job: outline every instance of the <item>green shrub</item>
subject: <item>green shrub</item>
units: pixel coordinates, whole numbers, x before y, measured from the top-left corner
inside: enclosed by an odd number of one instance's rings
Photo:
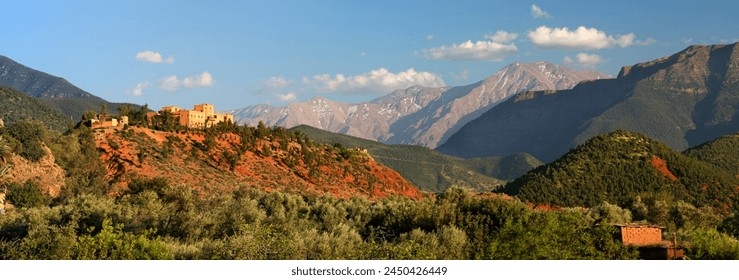
[[[38,121],[27,120],[23,121],[18,121],[6,129],[9,134],[21,144],[17,153],[27,159],[35,162],[41,159],[46,153],[43,148],[43,141],[47,138],[48,131],[42,123]]]
[[[74,250],[74,258],[86,260],[148,260],[173,259],[167,247],[162,241],[155,239],[150,239],[145,235],[137,235],[123,232],[123,225],[119,224],[114,226],[109,218],[103,221],[102,228],[98,234],[94,235],[83,235],[78,238],[78,242]],[[94,228],[89,228],[90,232],[94,231]]]
[[[689,243],[685,254],[692,259],[717,260],[739,260],[739,241],[726,234],[721,233],[714,229],[707,229],[699,228],[689,232],[686,238]]]
[[[32,180],[29,180],[22,184],[11,182],[5,185],[8,191],[6,197],[15,207],[23,207],[27,208],[49,204],[50,198],[43,193],[36,182]]]

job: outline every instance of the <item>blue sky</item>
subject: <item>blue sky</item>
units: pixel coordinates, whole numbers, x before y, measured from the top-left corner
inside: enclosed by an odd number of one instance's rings
[[[305,100],[317,95],[345,102],[366,101],[413,84],[431,86],[468,84],[481,80],[512,62],[549,61],[576,69],[595,69],[615,76],[621,67],[666,56],[694,44],[719,44],[739,41],[739,4],[735,1],[341,1],[274,1],[9,1],[3,4],[3,15],[0,19],[0,53],[25,65],[66,79],[83,89],[110,101],[148,104],[152,108],[168,105],[190,106],[202,102],[214,103],[217,109],[233,109],[261,103],[276,105]]]

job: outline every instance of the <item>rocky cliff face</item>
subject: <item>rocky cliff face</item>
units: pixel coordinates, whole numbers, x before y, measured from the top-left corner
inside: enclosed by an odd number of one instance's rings
[[[468,121],[474,119],[488,109],[520,91],[570,88],[582,81],[608,77],[596,71],[576,71],[546,62],[534,63],[515,63],[507,66],[492,76],[484,80],[467,86],[434,88],[416,86],[394,92],[366,103],[351,104],[332,101],[319,97],[303,102],[290,104],[284,107],[273,107],[265,105],[259,105],[232,111],[237,122],[254,125],[261,121],[269,126],[277,126],[292,127],[304,124],[330,131],[393,144],[412,144],[430,147],[436,147]]]
[[[54,156],[49,148],[43,147],[46,154],[35,163],[15,154],[11,156],[12,167],[7,175],[8,181],[22,184],[28,180],[32,180],[36,181],[43,192],[53,197],[58,196],[65,183],[65,172],[60,166],[56,164]]]

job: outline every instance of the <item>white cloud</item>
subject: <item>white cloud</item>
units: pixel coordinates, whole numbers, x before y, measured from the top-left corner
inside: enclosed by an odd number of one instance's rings
[[[284,102],[296,100],[297,99],[297,95],[293,92],[288,92],[290,93],[276,95],[277,96],[279,100]]]
[[[532,15],[536,18],[551,18],[551,15],[540,7],[534,4],[532,4],[531,7],[531,11]]]
[[[159,88],[168,91],[175,91],[179,89],[181,85],[181,83],[176,76],[172,75],[174,76],[169,76],[161,78],[159,81]]]
[[[515,38],[516,34],[509,33],[502,31],[498,31],[495,35],[487,36],[492,40],[478,41],[473,43],[471,40],[458,44],[453,44],[450,46],[443,46],[426,50],[423,51],[424,57],[430,59],[470,60],[481,61],[499,61],[508,56],[515,54],[518,50],[514,43],[506,44],[499,40],[512,40],[511,37]]]
[[[137,84],[133,90],[131,92],[132,95],[135,96],[139,96],[143,95],[143,90],[149,87],[150,83],[148,82],[139,82],[141,83],[137,83]]]
[[[278,77],[274,76],[275,77],[270,77],[265,80],[261,82],[262,87],[266,89],[278,89],[287,87],[291,85],[292,85],[293,81],[286,79],[282,77]]]
[[[434,35],[432,34],[430,34],[426,36],[425,39],[429,41],[433,40],[434,39]]]
[[[322,92],[361,93],[386,94],[394,90],[405,88],[416,85],[435,87],[445,86],[444,82],[438,75],[428,72],[418,72],[412,68],[402,72],[397,73],[393,73],[384,68],[381,68],[367,73],[354,76],[346,76],[342,74],[336,74],[333,78],[328,74],[317,75],[310,78],[304,77],[303,82],[314,86],[317,91]]]
[[[493,42],[501,43],[505,43],[514,40],[518,37],[518,33],[510,33],[502,30],[498,30],[495,34],[486,36]]]
[[[528,32],[528,36],[535,45],[545,48],[558,49],[599,49],[610,48],[617,46],[624,48],[635,44],[635,35],[632,33],[615,37],[607,34],[595,28],[588,28],[581,26],[574,30],[570,31],[567,27],[559,28],[550,28],[546,26],[541,26],[534,30]]]
[[[604,62],[603,58],[600,56],[595,54],[579,53],[575,56],[575,60],[567,56],[564,59],[564,63],[571,65],[576,65],[583,68],[595,68],[595,66]]]
[[[144,51],[136,54],[136,60],[141,61],[153,63],[163,63],[170,64],[174,63],[174,57],[172,56],[168,57],[170,58],[163,59],[162,55],[158,52],[150,51]]]
[[[168,91],[175,91],[179,89],[183,86],[189,88],[204,87],[208,87],[214,85],[214,81],[211,74],[207,72],[204,72],[199,75],[187,77],[182,80],[179,80],[176,75],[164,77],[159,80],[159,88]]]
[[[204,72],[199,75],[195,76],[187,77],[183,80],[183,84],[184,86],[189,88],[200,87],[208,87],[213,85],[214,81],[211,74],[207,72]]]

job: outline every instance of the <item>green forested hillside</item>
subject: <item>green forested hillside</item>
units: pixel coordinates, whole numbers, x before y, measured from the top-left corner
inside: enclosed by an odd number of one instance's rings
[[[412,183],[423,190],[439,192],[454,185],[468,188],[480,191],[491,190],[503,184],[503,180],[511,180],[524,174],[529,170],[541,164],[538,160],[527,154],[519,154],[507,157],[495,157],[471,159],[467,160],[445,155],[428,148],[411,145],[390,145],[346,135],[329,132],[305,125],[301,125],[291,129],[301,131],[315,141],[331,144],[336,143],[346,147],[366,148],[377,161],[395,170]]]
[[[724,209],[739,209],[738,198],[739,179],[714,166],[673,151],[663,144],[636,133],[624,131],[617,131],[609,134],[597,136],[574,149],[556,161],[539,167],[506,185],[503,192],[514,195],[523,200],[536,203],[566,206],[595,206],[605,201],[623,206],[633,202],[637,196],[656,193],[692,204],[697,207],[709,206]]]
[[[542,165],[542,162],[531,155],[526,153],[517,153],[503,157],[490,157],[463,159],[458,158],[458,161],[463,165],[482,174],[505,180],[512,180],[521,176],[536,167]]]
[[[710,163],[722,168],[728,172],[737,176],[739,176],[739,133],[725,136],[690,149],[684,152],[687,156]]]
[[[58,111],[45,106],[34,98],[23,93],[8,87],[0,87],[0,113],[0,117],[4,122],[6,126],[10,125],[21,120],[33,119],[38,120],[45,124],[47,127],[57,131],[63,131],[67,129],[71,126],[72,122],[70,118]]]

